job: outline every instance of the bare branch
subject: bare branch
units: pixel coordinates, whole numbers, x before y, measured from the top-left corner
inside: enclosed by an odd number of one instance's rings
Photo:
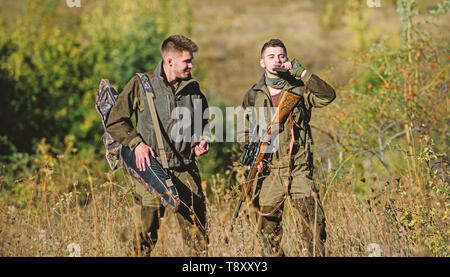
[[[400,136],[405,134],[408,131],[404,130],[402,131],[397,133],[391,137],[384,143],[384,148],[387,145],[393,140]],[[420,128],[416,127],[412,129],[410,130],[412,131],[418,131],[419,129]]]
[[[337,135],[333,134],[318,127],[314,125],[310,124],[311,127],[323,133],[329,137],[332,141],[338,144],[343,147],[347,152],[348,150],[344,144],[343,145]]]

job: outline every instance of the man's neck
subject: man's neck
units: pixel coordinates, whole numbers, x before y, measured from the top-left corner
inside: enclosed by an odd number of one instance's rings
[[[272,88],[274,87],[267,86],[270,96],[275,96],[281,93],[282,89]]]
[[[171,85],[173,86],[179,81],[178,78],[175,77],[175,75],[165,63],[163,61],[163,66],[162,64],[163,69],[163,73],[165,77],[167,82]]]
[[[281,93],[282,89],[275,88],[268,85],[267,86],[270,96],[275,96]],[[281,77],[276,74],[273,74],[267,71],[265,73],[267,77],[272,78],[279,78]]]

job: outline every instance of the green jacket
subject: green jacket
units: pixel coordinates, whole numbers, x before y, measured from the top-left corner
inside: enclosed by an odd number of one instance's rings
[[[208,123],[208,119],[203,119],[203,114],[208,107],[206,99],[200,90],[199,84],[192,78],[181,81],[176,85],[175,91],[167,81],[163,69],[161,61],[155,69],[153,74],[147,73],[151,83],[155,96],[154,100],[158,116],[163,137],[164,148],[167,153],[169,167],[174,168],[189,164],[193,161],[195,156],[192,152],[192,149],[199,140],[204,138],[209,139],[209,130],[204,130],[205,125]],[[114,139],[133,150],[142,141],[153,149],[157,155],[157,143],[155,130],[153,125],[148,107],[145,93],[141,87],[140,79],[135,75],[127,84],[120,94],[116,105],[112,108],[106,125],[106,129]],[[172,131],[179,130],[180,125],[172,112],[176,107],[181,107],[186,108],[190,112],[191,124],[185,126],[184,135],[188,134],[181,142],[173,139]],[[201,121],[199,125],[204,133],[194,133],[194,120]],[[136,118],[136,128],[134,128],[131,119],[133,113]],[[194,104],[200,103],[195,112],[197,117],[194,119]],[[175,126],[178,129],[172,130]],[[181,129],[178,133],[182,133]],[[160,157],[156,158],[160,161]]]
[[[300,166],[306,170],[312,170],[313,166],[313,159],[311,150],[312,138],[311,130],[309,123],[311,118],[312,108],[320,108],[325,106],[332,102],[336,96],[334,89],[316,75],[308,71],[300,78],[302,70],[290,70],[291,74],[281,93],[280,100],[285,90],[290,90],[302,96],[299,103],[293,110],[292,119],[293,131],[295,139],[291,157],[289,157],[289,151],[291,139],[291,123],[289,117],[286,121],[283,129],[279,135],[279,143],[278,150],[272,156],[269,167],[277,167],[282,168],[287,167],[291,160],[293,163],[293,169]],[[246,94],[241,107],[245,109],[252,106],[256,107],[258,112],[259,107],[264,107],[265,113],[269,116],[264,116],[268,127],[274,111],[271,98],[267,87],[265,83],[264,73],[262,77]],[[245,117],[246,123],[244,133],[237,136],[245,136],[244,140],[247,142],[249,134],[248,125],[249,117]]]

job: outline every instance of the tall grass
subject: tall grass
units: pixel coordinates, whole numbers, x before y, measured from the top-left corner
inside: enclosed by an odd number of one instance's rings
[[[100,157],[93,159],[79,159],[73,149],[68,149],[55,158],[42,151],[36,158],[39,163],[35,173],[10,184],[14,186],[21,185],[25,194],[14,194],[0,198],[0,256],[67,256],[76,254],[73,244],[80,245],[80,256],[137,256],[132,240],[136,235],[134,226],[131,191],[132,180],[121,168],[112,173],[105,170],[105,161]],[[366,256],[370,254],[368,246],[373,243],[379,245],[382,256],[448,256],[448,196],[443,183],[436,183],[435,187],[409,179],[407,175],[401,175],[392,183],[384,183],[363,196],[355,191],[355,176],[347,173],[334,178],[331,182],[319,185],[327,222],[327,252],[329,256]],[[209,185],[211,190],[208,196],[208,216],[211,226],[208,256],[262,256],[260,239],[256,234],[256,218],[250,203],[246,202],[231,234],[229,230],[240,187],[236,186],[226,189],[227,180],[222,176],[216,176]],[[190,249],[184,244],[174,214],[167,212],[162,222],[158,240],[153,256],[191,256]],[[306,256],[300,231],[299,216],[288,199],[285,204],[283,223],[284,233],[282,246],[287,256]],[[20,206],[15,199],[20,199]],[[367,180],[374,183],[378,180]]]

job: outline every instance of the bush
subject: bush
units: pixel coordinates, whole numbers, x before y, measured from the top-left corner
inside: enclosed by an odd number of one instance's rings
[[[181,28],[167,27],[167,22],[179,17],[189,19],[189,10],[184,3],[177,3],[178,14],[169,11],[176,1],[165,1],[162,7],[157,6],[154,1],[132,1],[125,3],[117,0],[86,3],[75,12],[60,1],[34,1],[26,0],[18,11],[19,20],[0,21],[0,83],[3,89],[3,100],[0,107],[4,115],[0,120],[0,124],[7,127],[1,129],[0,136],[4,138],[0,143],[0,155],[11,154],[13,150],[31,152],[35,144],[44,137],[53,144],[57,144],[69,133],[75,135],[77,145],[101,147],[100,138],[102,132],[100,122],[94,108],[95,94],[101,78],[108,78],[115,86],[123,87],[135,72],[150,71],[155,67],[160,58],[159,48],[161,42],[168,32],[178,31],[184,33],[189,28],[189,24],[180,24]]]

